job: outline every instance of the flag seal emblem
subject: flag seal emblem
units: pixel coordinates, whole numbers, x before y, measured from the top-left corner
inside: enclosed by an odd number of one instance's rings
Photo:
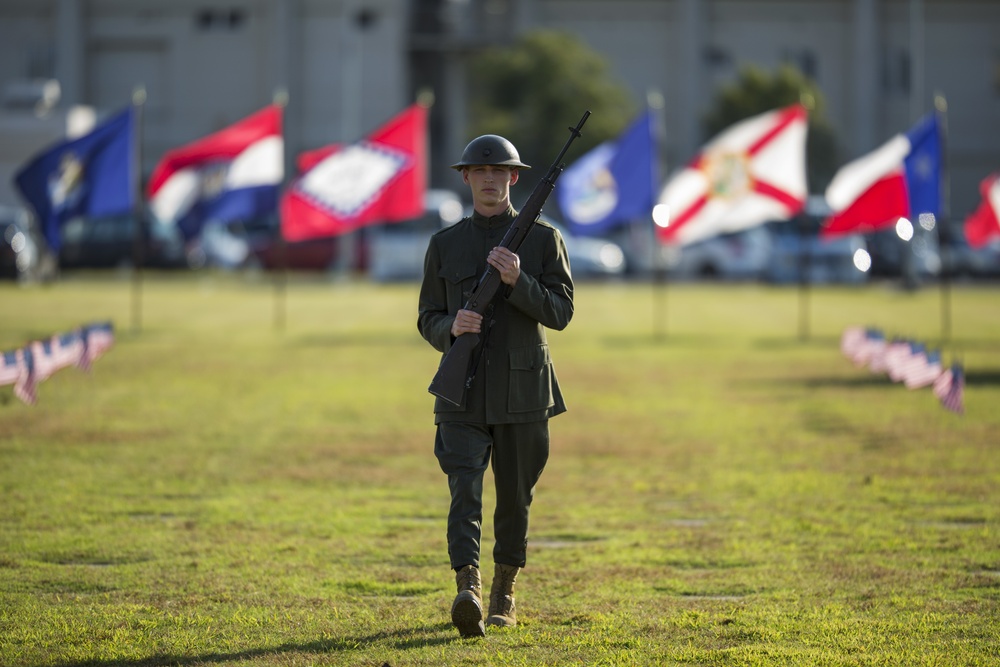
[[[58,212],[76,206],[83,194],[85,178],[85,170],[83,162],[74,152],[70,151],[61,156],[58,166],[50,175],[48,186],[49,196],[53,210]]]
[[[736,199],[748,195],[753,189],[753,179],[750,172],[749,157],[745,152],[723,152],[713,155],[706,156],[706,162],[703,168],[710,185],[709,190],[710,196],[725,199]]]

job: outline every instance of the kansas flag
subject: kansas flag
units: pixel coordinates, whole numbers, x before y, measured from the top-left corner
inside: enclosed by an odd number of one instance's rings
[[[646,111],[615,142],[606,142],[596,147],[580,158],[565,171],[556,194],[563,217],[570,231],[581,235],[598,234],[634,219],[647,219],[653,207],[654,188],[658,181],[652,126],[653,114]]]
[[[32,160],[15,175],[14,181],[24,198],[34,210],[42,226],[47,242],[54,251],[61,247],[61,227],[68,219],[81,216],[95,217],[116,215],[129,212],[136,201],[132,185],[133,161],[133,113],[130,107],[105,120],[88,134],[81,137],[56,144]]]

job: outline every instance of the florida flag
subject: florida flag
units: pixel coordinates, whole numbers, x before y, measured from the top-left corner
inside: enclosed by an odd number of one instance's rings
[[[922,214],[940,215],[941,201],[942,163],[940,130],[937,115],[931,113],[906,134],[897,135],[877,149],[843,166],[835,175],[826,192],[826,201],[834,212],[823,224],[821,235],[828,237],[848,233],[869,232],[893,225],[901,218],[915,219]]]
[[[654,210],[658,238],[665,243],[684,245],[722,233],[749,228],[771,220],[788,219],[803,209],[808,193],[806,178],[806,159],[807,111],[802,105],[793,105],[746,119],[728,128],[705,145],[699,155],[667,183]]]
[[[264,215],[276,211],[279,190],[284,174],[284,154],[282,134],[282,110],[280,106],[272,105],[232,125],[196,141],[167,152],[153,171],[148,186],[149,205],[154,215],[161,221],[177,224],[187,240],[197,236],[207,221],[222,222]]]
[[[366,138],[354,144],[332,146],[311,152],[309,161],[315,163],[291,184],[282,197],[280,205],[282,234],[287,241],[296,241],[339,235],[374,222],[393,222],[417,217],[423,213],[423,200],[427,185],[427,107],[415,103],[397,115]]]
[[[602,143],[577,160],[565,170],[556,193],[559,206],[570,231],[579,234],[598,234],[634,219],[648,217],[653,206],[655,184],[658,180],[652,124],[654,117],[648,110],[629,126],[616,141]]]
[[[964,224],[965,233],[970,246],[977,248],[987,244],[992,238],[1000,236],[1000,172],[988,177],[981,182],[980,189],[982,196],[982,201],[980,205],[966,220]]]

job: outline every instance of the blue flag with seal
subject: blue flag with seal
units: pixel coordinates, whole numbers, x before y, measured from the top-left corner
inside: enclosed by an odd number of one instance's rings
[[[644,219],[650,217],[654,202],[654,189],[658,180],[652,126],[653,114],[647,110],[613,142],[606,142],[596,147],[577,160],[565,170],[556,193],[559,206],[568,229],[574,233],[584,235],[599,234],[634,219]]]
[[[61,227],[69,219],[80,216],[95,217],[114,215],[131,211],[135,201],[132,172],[133,111],[131,107],[110,117],[84,136],[57,143],[33,159],[14,176],[15,184],[28,204],[33,208],[42,226],[46,240],[54,251],[61,247]]]

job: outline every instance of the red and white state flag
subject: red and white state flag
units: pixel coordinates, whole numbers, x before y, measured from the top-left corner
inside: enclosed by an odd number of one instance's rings
[[[417,217],[422,213],[427,182],[427,108],[419,104],[413,104],[363,140],[347,146],[337,145],[309,152],[309,161],[315,163],[291,184],[282,197],[280,207],[282,232],[285,239],[295,241],[339,235],[375,222],[394,222]]]
[[[802,105],[793,105],[746,119],[728,128],[709,142],[691,163],[670,179],[659,197],[657,205],[665,205],[670,220],[657,223],[657,237],[664,243],[684,245],[722,233],[741,230],[773,220],[788,219],[802,210],[807,197],[806,160],[807,112]]]
[[[1000,236],[1000,172],[989,176],[981,182],[980,189],[982,196],[982,201],[979,207],[965,220],[964,227],[967,239],[971,247],[977,248],[987,244],[992,238]]]

